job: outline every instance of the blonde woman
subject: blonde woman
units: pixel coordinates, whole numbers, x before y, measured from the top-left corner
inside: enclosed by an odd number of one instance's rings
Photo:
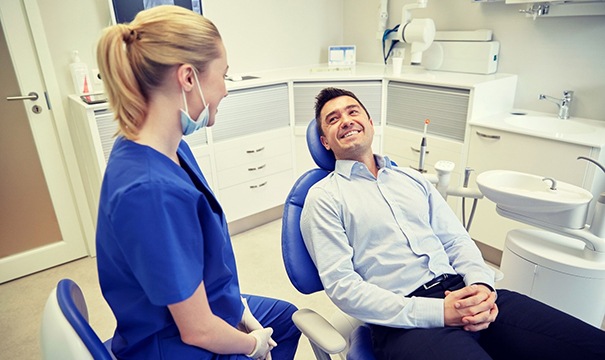
[[[109,158],[101,191],[97,231],[98,272],[102,291],[117,320],[117,326],[112,343],[112,352],[120,359],[269,359],[293,359],[300,335],[290,319],[296,307],[283,301],[240,294],[234,256],[224,214],[182,136],[203,127],[213,125],[219,103],[227,94],[224,78],[228,69],[226,53],[219,32],[209,19],[178,6],[159,6],[139,13],[131,23],[112,26],[103,32],[97,47],[98,63],[112,109],[119,123],[120,133]]]

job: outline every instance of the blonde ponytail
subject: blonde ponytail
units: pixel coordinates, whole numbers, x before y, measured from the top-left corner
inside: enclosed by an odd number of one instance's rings
[[[220,44],[221,37],[214,24],[202,16],[181,7],[168,5],[156,7],[140,12],[130,24],[120,24],[105,28],[97,45],[97,62],[112,109],[119,123],[120,131],[126,138],[136,139],[140,127],[146,119],[148,95],[162,83],[168,70],[174,66],[187,63],[196,67],[201,74],[205,73],[208,63],[221,55]]]

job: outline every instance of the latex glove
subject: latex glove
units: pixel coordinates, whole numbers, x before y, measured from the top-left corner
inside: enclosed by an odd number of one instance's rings
[[[271,356],[270,351],[276,344],[271,338],[273,331],[271,327],[254,330],[248,334],[255,338],[256,342],[255,348],[253,349],[252,353],[246,355],[256,360],[258,359],[263,360],[270,360]]]
[[[244,306],[244,309],[241,321],[238,325],[238,329],[247,333],[249,333],[254,330],[262,329],[263,327],[253,315],[250,310],[246,299],[243,297],[240,298]]]

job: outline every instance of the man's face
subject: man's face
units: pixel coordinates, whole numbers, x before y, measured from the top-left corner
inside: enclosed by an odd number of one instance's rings
[[[371,146],[374,134],[373,122],[368,116],[362,106],[354,98],[347,96],[341,96],[328,101],[322,108],[320,114],[321,126],[324,135],[321,137],[321,141],[325,148],[333,151],[336,159],[343,160],[359,160],[361,156],[367,155],[367,152],[372,153]]]

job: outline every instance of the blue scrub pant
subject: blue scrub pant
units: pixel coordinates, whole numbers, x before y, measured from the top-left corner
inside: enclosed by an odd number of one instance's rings
[[[469,332],[457,327],[448,327],[424,329],[402,329],[371,325],[373,347],[377,359],[404,359],[408,360],[461,359],[477,360],[500,359],[547,359],[551,360],[588,359],[605,359],[605,332],[569,315],[519,293],[506,290],[498,290],[498,297],[496,301],[499,311],[496,321],[486,329],[479,332]],[[445,290],[454,290],[465,286],[460,277],[454,277],[453,282],[449,280],[428,290],[418,290],[410,295],[417,296],[443,298]]]
[[[263,327],[271,327],[273,330],[272,338],[277,342],[278,346],[271,351],[272,360],[288,360],[293,359],[297,349],[299,340],[301,334],[292,321],[292,315],[298,309],[293,305],[285,301],[258,296],[241,294],[247,301],[251,312]],[[251,358],[244,355],[217,355],[212,359],[219,360],[247,360]]]

